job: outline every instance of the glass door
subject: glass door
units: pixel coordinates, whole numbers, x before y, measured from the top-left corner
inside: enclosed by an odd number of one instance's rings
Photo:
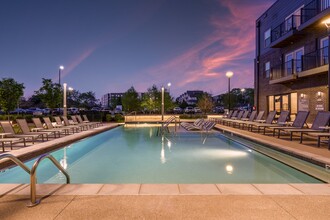
[[[292,75],[293,71],[293,67],[292,63],[293,57],[293,53],[290,53],[286,55],[285,58],[284,72],[284,76]]]
[[[304,54],[304,48],[301,48],[295,51],[295,73],[303,71],[302,70],[302,57]]]

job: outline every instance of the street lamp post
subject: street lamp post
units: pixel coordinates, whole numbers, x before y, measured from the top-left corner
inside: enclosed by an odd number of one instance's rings
[[[164,88],[162,85],[161,92],[162,98],[161,103],[161,107],[162,121],[164,121]]]
[[[63,86],[63,116],[67,116],[67,83],[64,83]],[[71,91],[74,89],[70,87],[69,86],[68,90]]]
[[[322,22],[326,27],[327,28],[328,40],[328,55],[327,53],[328,59],[328,98],[327,103],[328,101],[327,110],[330,111],[330,18],[327,19]],[[330,147],[330,143],[329,141],[329,145]]]
[[[231,105],[230,100],[230,78],[235,74],[233,72],[229,71],[227,73],[226,71],[226,76],[228,79],[228,111],[230,111],[230,103]]]
[[[244,106],[245,101],[244,96],[245,89],[243,88],[241,89],[242,99],[242,103]]]
[[[67,97],[66,93],[67,89],[67,85],[65,82],[63,85],[63,116],[65,116],[66,118],[67,114]]]
[[[61,85],[61,71],[64,70],[64,66],[61,65],[59,68],[59,85]]]
[[[162,100],[160,101],[162,102],[161,107],[162,121],[164,121],[164,91],[165,93],[164,89],[165,90],[164,86],[162,86],[161,91]],[[166,85],[170,88],[171,84],[170,82]]]

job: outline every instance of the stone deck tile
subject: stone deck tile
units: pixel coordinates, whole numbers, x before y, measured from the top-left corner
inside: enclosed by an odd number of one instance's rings
[[[180,192],[177,184],[142,184],[140,189],[139,194],[144,195],[179,195]]]
[[[262,193],[255,187],[251,184],[217,184],[218,189],[220,190],[221,194],[226,195],[261,195]]]

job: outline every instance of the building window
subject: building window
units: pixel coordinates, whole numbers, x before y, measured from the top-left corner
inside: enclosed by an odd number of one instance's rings
[[[271,42],[271,29],[269,28],[268,30],[264,32],[265,47],[269,47],[269,46]]]
[[[321,11],[322,11],[330,7],[330,0],[321,0]]]
[[[300,7],[294,12],[287,17],[286,16],[285,23],[285,31],[287,32],[292,30],[295,29],[301,25],[301,11],[304,6],[303,4],[301,7]]]
[[[270,62],[266,62],[265,65],[265,77],[268,78],[270,77]]]
[[[291,52],[285,55],[284,72],[284,76],[288,76],[302,71],[302,57],[304,54],[304,48],[300,48],[292,52]]]
[[[327,65],[328,63],[328,50],[329,42],[328,37],[326,37],[320,40],[320,57],[321,55],[320,61],[321,66],[323,65]]]
[[[275,106],[274,105],[274,96],[269,96],[268,99],[268,110],[269,112],[274,111]]]

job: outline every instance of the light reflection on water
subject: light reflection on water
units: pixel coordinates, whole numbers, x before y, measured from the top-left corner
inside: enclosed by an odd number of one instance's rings
[[[120,127],[83,140],[57,151],[51,154],[66,168],[70,175],[72,183],[304,183],[318,183],[321,182],[309,176],[270,158],[269,158],[226,138],[217,132],[204,136],[197,132],[179,133],[173,136],[158,137],[156,128],[152,127],[140,128],[130,128]],[[47,161],[43,161],[38,169],[37,175],[39,183],[64,183],[63,174]],[[29,182],[29,177],[16,167],[0,174],[0,182],[18,183]],[[26,164],[31,167],[34,160]]]

